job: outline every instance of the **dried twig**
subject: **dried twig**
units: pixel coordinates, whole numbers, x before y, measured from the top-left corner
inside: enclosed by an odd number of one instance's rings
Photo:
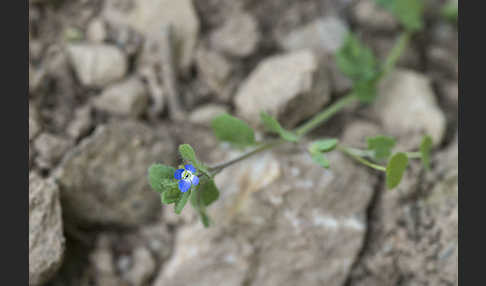
[[[164,86],[167,92],[168,105],[170,118],[177,121],[185,119],[185,112],[181,108],[178,100],[176,71],[174,57],[174,34],[172,26],[169,24],[164,26],[162,30],[162,38],[160,42],[161,46],[161,56],[162,78],[164,82]]]

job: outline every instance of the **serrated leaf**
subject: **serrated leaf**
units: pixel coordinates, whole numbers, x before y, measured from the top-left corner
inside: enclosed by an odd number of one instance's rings
[[[396,144],[396,140],[392,137],[391,137],[380,135],[373,137],[368,137],[367,139],[368,149],[373,151],[374,155],[373,157],[378,160],[386,159],[387,158],[391,155],[391,151],[395,145]]]
[[[177,186],[177,183],[175,183],[173,187],[166,189],[161,195],[161,202],[164,204],[170,204],[175,203],[179,200],[183,193],[181,192]]]
[[[406,154],[401,152],[393,155],[389,161],[386,168],[386,184],[388,189],[392,189],[396,187],[400,182],[403,176],[405,170],[408,164],[408,158]]]
[[[423,0],[376,0],[376,2],[384,8],[391,12],[398,21],[408,30],[414,31],[419,30],[423,27],[423,15],[424,5]]]
[[[377,73],[373,78],[369,79],[364,79],[355,81],[353,85],[353,92],[361,102],[366,103],[370,103],[376,98],[377,94],[377,83],[380,77],[380,73]]]
[[[179,146],[179,152],[182,158],[186,161],[193,164],[195,168],[205,174],[209,177],[211,177],[211,175],[208,170],[206,166],[197,159],[194,149],[188,144],[183,144]]]
[[[206,187],[202,188],[203,190],[202,192],[200,187],[193,192],[190,198],[191,204],[195,210],[196,210],[200,217],[202,222],[205,227],[209,227],[210,223],[210,219],[206,212],[206,203],[209,204],[218,198],[213,194],[215,193],[206,194],[207,198],[203,199],[204,189],[208,188],[212,189],[211,185],[214,185],[214,181],[210,179],[205,179],[206,181],[201,183],[206,184]],[[219,190],[218,195],[219,197]]]
[[[237,118],[225,113],[218,116],[214,118],[211,122],[211,126],[215,135],[219,140],[223,141],[228,142],[238,147],[243,147],[255,144],[255,138],[253,129],[248,126],[245,122]]]
[[[329,161],[327,159],[324,154],[318,152],[314,152],[309,154],[311,154],[311,156],[312,160],[316,163],[320,165],[321,167],[328,168],[330,167]]]
[[[372,101],[376,97],[377,91],[376,85],[380,77],[380,67],[376,59],[371,50],[362,44],[354,35],[350,33],[336,54],[336,64],[342,73],[353,80],[353,93],[357,96],[360,101],[367,103]]]
[[[319,140],[312,142],[309,148],[309,149],[311,153],[320,152],[328,152],[333,150],[337,145],[339,141],[338,139],[332,138],[328,138],[330,139],[325,139]]]
[[[176,202],[174,206],[174,210],[176,214],[180,214],[181,213],[189,198],[191,194],[191,189],[187,190],[189,191],[184,192]]]
[[[431,137],[427,135],[423,137],[423,138],[420,145],[420,150],[422,162],[426,170],[430,170],[430,150],[432,146],[433,142]]]
[[[180,154],[181,155],[183,159],[193,164],[193,165],[197,165],[198,163],[194,150],[189,144],[181,144],[178,149]]]
[[[148,172],[149,182],[152,188],[153,189],[158,192],[161,193],[165,190],[164,186],[165,186],[167,180],[173,179],[175,169],[172,167],[161,164],[154,164],[149,167]]]
[[[210,222],[211,222],[210,218],[207,214],[205,210],[201,210],[199,213],[204,227],[206,227],[206,228],[210,226]]]
[[[366,79],[372,79],[378,70],[378,63],[371,50],[362,44],[353,34],[349,33],[343,44],[336,54],[336,64],[342,73],[350,78],[354,81],[358,81]]]
[[[217,187],[212,179],[207,179],[198,187],[196,191],[201,193],[200,194],[200,198],[203,204],[206,206],[210,205],[212,202],[216,201],[219,197],[219,191]]]
[[[298,136],[294,133],[290,131],[284,129],[277,120],[264,111],[262,111],[260,115],[261,120],[264,126],[268,131],[279,134],[281,138],[287,141],[294,142],[298,141]]]

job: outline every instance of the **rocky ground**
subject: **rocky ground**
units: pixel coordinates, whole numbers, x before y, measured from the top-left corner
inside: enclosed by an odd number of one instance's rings
[[[349,91],[350,82],[337,71],[333,54],[351,29],[383,59],[401,30],[396,21],[371,1],[331,0],[274,1],[186,0],[29,0],[29,285],[157,285],[457,285],[458,165],[457,117],[458,99],[458,26],[442,18],[438,12],[444,1],[427,0],[426,29],[415,37],[399,62],[397,70],[381,83],[378,100],[369,106],[350,106],[311,136],[335,136],[352,146],[361,147],[366,136],[385,134],[396,136],[402,149],[414,149],[424,132],[430,134],[436,144],[431,171],[425,173],[417,161],[410,166],[402,183],[395,191],[386,191],[383,176],[335,152],[330,155],[331,170],[324,170],[314,164],[303,146],[285,146],[232,166],[217,176],[216,182],[221,190],[221,199],[208,209],[216,224],[205,230],[189,207],[180,216],[161,206],[159,196],[147,185],[147,167],[155,161],[177,166],[176,147],[182,143],[191,143],[200,157],[210,164],[234,157],[238,152],[218,143],[207,126],[213,115],[226,111],[244,119],[261,132],[256,114],[262,108],[279,118],[285,127],[293,127]]]

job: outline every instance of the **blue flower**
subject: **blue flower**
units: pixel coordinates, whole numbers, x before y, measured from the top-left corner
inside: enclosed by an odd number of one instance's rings
[[[199,182],[199,178],[196,175],[196,169],[193,165],[189,164],[188,164],[184,166],[184,169],[179,169],[175,171],[174,175],[175,179],[179,180],[179,184],[178,185],[181,192],[185,192],[190,189],[192,185],[196,186]]]

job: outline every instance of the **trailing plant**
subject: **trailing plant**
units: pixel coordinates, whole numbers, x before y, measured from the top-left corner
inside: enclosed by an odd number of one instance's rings
[[[336,63],[341,72],[352,80],[353,84],[351,91],[293,130],[287,130],[273,117],[263,110],[260,115],[261,122],[267,132],[277,135],[278,139],[255,140],[255,131],[245,122],[228,114],[222,114],[212,119],[211,126],[214,134],[220,141],[227,142],[236,148],[252,148],[250,151],[221,164],[210,166],[199,160],[193,148],[187,144],[180,145],[178,151],[184,163],[176,168],[160,164],[150,166],[148,176],[151,187],[160,194],[162,203],[166,205],[173,204],[175,213],[180,214],[188,201],[199,215],[204,226],[208,226],[212,223],[206,211],[207,207],[219,198],[219,190],[214,181],[215,176],[226,168],[252,156],[283,144],[301,144],[303,138],[316,128],[320,126],[345,107],[355,102],[369,104],[376,99],[378,82],[391,71],[410,40],[411,35],[423,27],[423,5],[421,0],[376,0],[376,2],[395,16],[404,29],[384,61],[379,61],[370,49],[360,42],[357,36],[350,33],[336,55]],[[338,138],[324,138],[313,141],[307,146],[308,153],[316,164],[326,169],[332,166],[326,155],[330,152],[341,152],[363,165],[385,174],[387,188],[392,189],[398,186],[408,165],[410,159],[420,159],[427,171],[430,167],[430,152],[432,145],[432,139],[425,135],[417,150],[410,152],[403,151],[393,152],[397,141],[390,136],[380,135],[367,138],[367,149],[359,149],[341,144]]]

